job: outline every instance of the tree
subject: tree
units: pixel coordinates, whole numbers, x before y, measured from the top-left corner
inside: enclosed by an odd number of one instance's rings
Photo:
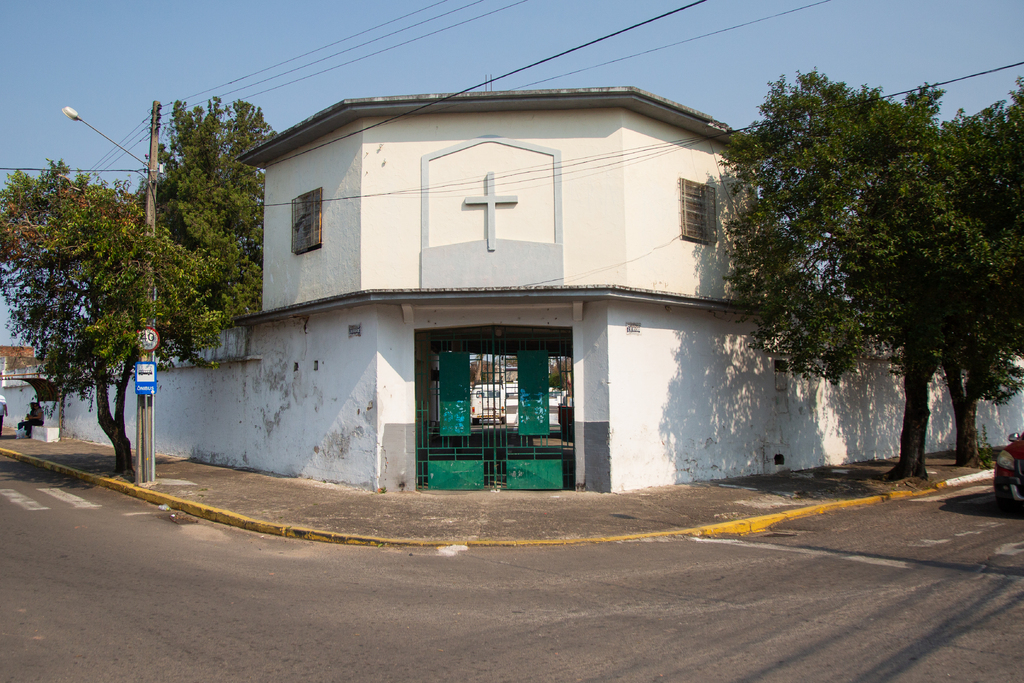
[[[157,202],[161,222],[167,226],[173,239],[191,251],[203,252],[216,264],[211,276],[201,287],[211,295],[211,304],[231,317],[261,310],[262,285],[263,205],[264,175],[262,171],[236,161],[239,155],[271,137],[275,133],[264,120],[260,109],[244,101],[236,101],[226,108],[218,98],[213,98],[205,107],[188,108],[185,102],[175,101],[168,131],[169,142],[159,155],[167,173],[158,188]]]
[[[1024,353],[1024,283],[1018,275],[1024,262],[1024,81],[1020,80],[1009,107],[1002,101],[972,116],[961,112],[944,126],[950,172],[947,187],[964,219],[960,224],[963,233],[962,248],[958,251],[956,266],[963,272],[955,309],[944,325],[943,368],[957,427],[956,462],[962,466],[978,466],[977,406],[980,399],[1003,403],[1023,387],[1024,373],[1019,362]]]
[[[957,216],[941,183],[949,159],[940,154],[941,129],[937,119],[940,91],[924,87],[899,103],[883,98],[877,89],[854,89],[814,72],[799,75],[793,86],[783,79],[773,84],[760,110],[763,118],[745,133],[734,135],[726,160],[738,183],[745,207],[725,226],[732,240],[732,267],[728,278],[737,301],[757,316],[753,345],[767,352],[786,355],[793,371],[838,382],[866,354],[882,354],[903,379],[905,402],[899,461],[889,477],[925,477],[924,444],[929,415],[928,386],[942,359],[943,333],[955,280],[945,266],[956,247],[954,226]]]
[[[173,242],[163,229],[150,236],[138,195],[130,192],[125,184],[92,183],[84,173],[71,180],[64,162],[53,163],[35,179],[16,171],[0,194],[0,290],[10,307],[10,327],[15,336],[35,348],[45,373],[65,395],[74,394],[87,401],[95,397],[98,423],[114,445],[116,472],[131,471],[131,445],[124,426],[126,390],[140,352],[137,331],[153,319],[163,341],[157,357],[164,362],[175,359],[204,365],[198,350],[216,343],[225,315],[209,308],[198,285],[212,277],[204,259]],[[151,286],[159,292],[155,302],[150,301]],[[110,409],[110,388],[114,388],[114,409]]]

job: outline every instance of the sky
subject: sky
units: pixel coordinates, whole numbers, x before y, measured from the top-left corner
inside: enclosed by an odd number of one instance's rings
[[[84,120],[143,159],[148,151],[148,117],[154,100],[162,102],[166,119],[176,99],[203,106],[211,96],[252,101],[279,132],[346,98],[457,92],[692,3],[682,0],[394,0],[390,2],[248,0],[237,2],[179,0],[175,3],[103,1],[89,3],[39,0],[0,3],[0,25],[5,27],[0,56],[0,184],[12,168],[33,169],[60,158],[77,169],[127,169],[99,175],[105,180],[138,179],[139,162],[114,150],[105,138],[60,113],[71,105]],[[1024,1],[1008,0],[705,0],[692,7],[493,83],[493,90],[634,86],[693,108],[739,129],[755,121],[770,83],[816,69],[834,80],[895,93],[1024,61]],[[946,85],[941,116],[951,118],[960,108],[971,114],[1009,96],[1024,65]],[[14,344],[6,328],[7,310],[0,302],[0,344]]]

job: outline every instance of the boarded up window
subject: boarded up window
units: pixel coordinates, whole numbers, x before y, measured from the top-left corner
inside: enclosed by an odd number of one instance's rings
[[[539,435],[546,436],[550,433],[549,416],[549,372],[547,351],[518,351],[517,355],[519,396],[518,411],[518,434],[523,435]]]
[[[679,185],[681,234],[683,238],[703,242],[711,242],[715,241],[716,192],[714,187],[680,178]]]
[[[322,200],[322,188],[317,189],[306,193],[292,200],[292,250],[294,254],[299,254],[320,248],[322,244],[322,212],[321,208]]]
[[[465,352],[441,352],[439,358],[440,436],[469,436],[471,432],[471,410],[470,391],[471,385],[470,354]]]

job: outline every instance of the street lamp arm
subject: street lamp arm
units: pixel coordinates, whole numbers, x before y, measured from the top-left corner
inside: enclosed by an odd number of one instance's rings
[[[70,107],[65,107],[61,110],[67,117],[73,121],[80,121],[96,132],[144,166],[148,163],[140,159],[131,152],[107,136],[80,117],[76,110]]]

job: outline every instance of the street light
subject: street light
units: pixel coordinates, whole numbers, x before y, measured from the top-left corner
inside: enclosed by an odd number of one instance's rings
[[[61,110],[70,120],[83,123],[99,134],[120,149],[145,166],[146,162],[136,156],[130,151],[126,149],[116,142],[111,139],[103,133],[81,118],[77,111],[70,107],[66,106]]]
[[[155,483],[154,415],[153,394],[138,394],[136,433],[136,484]],[[64,107],[62,111],[70,120],[84,123],[111,143],[148,168],[146,202],[146,215],[150,236],[155,234],[156,209],[155,202],[157,179],[158,138],[160,103],[154,100],[152,110],[149,160],[148,164],[81,118],[76,110],[70,107]],[[150,265],[149,282],[147,287],[151,303],[157,299],[152,280],[152,270]],[[143,353],[143,359],[149,361],[155,360],[152,353]],[[150,320],[149,327],[155,326],[154,321]]]

